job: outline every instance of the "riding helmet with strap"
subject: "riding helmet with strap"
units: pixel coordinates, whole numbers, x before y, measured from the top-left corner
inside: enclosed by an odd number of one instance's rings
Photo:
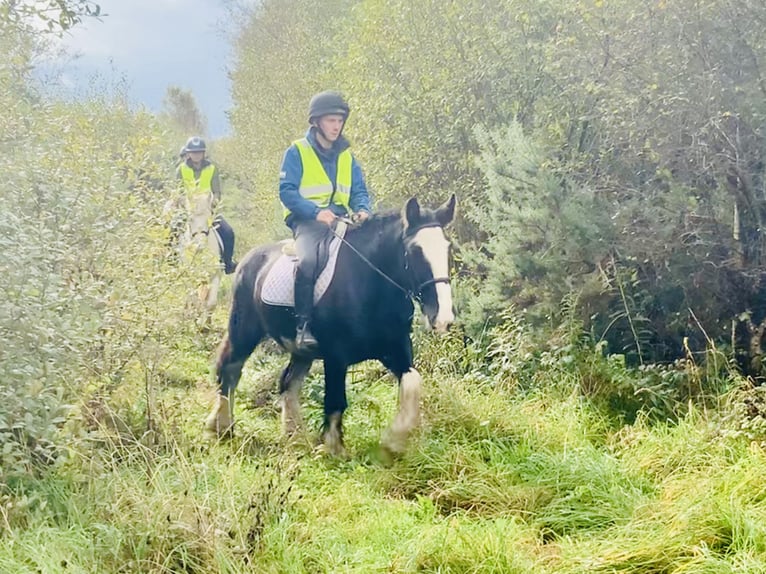
[[[312,97],[309,104],[308,118],[311,125],[314,121],[326,115],[335,114],[342,115],[345,121],[350,113],[350,108],[348,104],[340,93],[335,91],[325,91],[317,94]]]
[[[206,151],[206,144],[204,140],[198,136],[193,136],[188,139],[184,149],[188,152]]]

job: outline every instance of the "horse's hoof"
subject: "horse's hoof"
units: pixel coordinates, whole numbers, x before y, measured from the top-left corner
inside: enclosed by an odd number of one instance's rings
[[[386,455],[392,458],[397,458],[403,454],[406,450],[408,437],[406,433],[389,431],[385,436],[381,442],[381,449]]]
[[[299,439],[306,439],[305,434],[306,435],[304,427],[301,424],[295,423],[283,425],[282,431],[282,435],[283,439],[289,442],[293,442]]]
[[[347,452],[343,443],[342,437],[340,435],[337,431],[327,431],[322,435],[320,443],[316,448],[317,452],[329,455],[336,458],[348,458]]]
[[[206,430],[219,438],[232,438],[234,430],[234,422],[232,414],[232,405],[228,397],[218,394],[216,398],[216,403],[212,411],[206,419],[205,426]]]
[[[397,453],[392,452],[385,444],[381,443],[374,453],[374,457],[378,462],[384,466],[392,466],[395,461],[399,459],[401,455]]]
[[[328,455],[334,458],[345,460],[349,458],[348,453],[343,445],[329,445],[325,443],[321,443],[315,447],[315,453],[322,455]]]
[[[207,426],[205,430],[209,437],[219,440],[228,440],[234,438],[234,426],[233,424],[228,427],[224,429],[211,429]]]
[[[220,439],[229,439],[234,437],[234,423],[232,422],[225,425],[221,425],[218,420],[218,417],[211,415],[207,420],[205,424],[205,431],[214,437]]]
[[[283,428],[283,431],[279,439],[281,444],[287,447],[295,447],[301,449],[305,448],[310,452],[314,446],[314,442],[310,437],[302,425],[297,425],[288,430]]]

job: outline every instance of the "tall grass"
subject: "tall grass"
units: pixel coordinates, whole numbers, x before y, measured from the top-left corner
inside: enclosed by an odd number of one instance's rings
[[[67,459],[38,477],[7,485],[0,498],[0,572],[430,572],[434,573],[727,572],[766,572],[766,454],[744,422],[738,390],[721,399],[717,408],[686,403],[675,419],[659,422],[649,409],[631,424],[622,423],[590,396],[582,378],[593,374],[591,363],[554,363],[526,344],[516,357],[510,345],[499,372],[478,350],[452,339],[418,341],[430,360],[420,365],[424,376],[423,422],[403,456],[390,462],[378,453],[378,440],[395,413],[396,383],[376,365],[362,364],[349,374],[349,409],[345,418],[348,459],[332,459],[315,451],[309,443],[285,443],[280,438],[275,381],[284,358],[262,350],[247,366],[239,389],[237,437],[221,444],[204,438],[201,427],[212,394],[203,342],[177,345],[178,362],[155,370],[153,427],[140,424],[144,406],[127,401],[147,388],[141,376],[127,376],[120,391],[104,398],[100,422],[71,420],[73,437]],[[308,437],[316,436],[321,422],[321,372],[311,372],[302,394]],[[604,359],[598,384],[607,385],[609,360]],[[630,371],[618,364],[614,375],[624,381]],[[125,425],[106,424],[118,417]]]

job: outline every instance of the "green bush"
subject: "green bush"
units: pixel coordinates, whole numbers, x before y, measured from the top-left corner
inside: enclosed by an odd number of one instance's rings
[[[175,268],[168,265],[165,226],[161,214],[166,195],[162,188],[138,184],[151,180],[162,186],[170,158],[160,125],[149,114],[132,112],[118,95],[91,99],[88,103],[68,104],[43,99],[29,87],[28,68],[9,66],[0,69],[0,105],[4,111],[0,119],[0,167],[8,197],[0,206],[0,248],[4,252],[0,270],[0,289],[4,302],[0,311],[0,330],[4,335],[4,352],[0,358],[0,485],[8,476],[28,473],[54,461],[63,452],[57,448],[58,435],[66,416],[79,413],[91,398],[116,388],[136,364],[149,376],[172,349],[167,344],[171,331],[189,331],[183,319],[186,298],[206,272],[201,263]],[[31,53],[23,35],[2,38],[22,61]]]

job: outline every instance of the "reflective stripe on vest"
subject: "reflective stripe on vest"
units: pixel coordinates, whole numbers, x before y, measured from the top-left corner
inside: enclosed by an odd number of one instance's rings
[[[180,167],[181,176],[186,193],[190,197],[212,192],[212,181],[215,170],[214,164],[209,164],[200,171],[199,178],[195,177],[194,169],[186,163],[182,163]]]
[[[350,213],[350,196],[352,177],[352,154],[348,148],[339,154],[337,162],[335,193],[333,195],[333,186],[316,152],[305,137],[293,143],[299,151],[302,165],[302,175],[299,187],[299,192],[302,197],[322,208],[328,207],[332,198],[332,203],[343,207]],[[286,207],[283,212],[284,219],[288,217],[291,213]]]

